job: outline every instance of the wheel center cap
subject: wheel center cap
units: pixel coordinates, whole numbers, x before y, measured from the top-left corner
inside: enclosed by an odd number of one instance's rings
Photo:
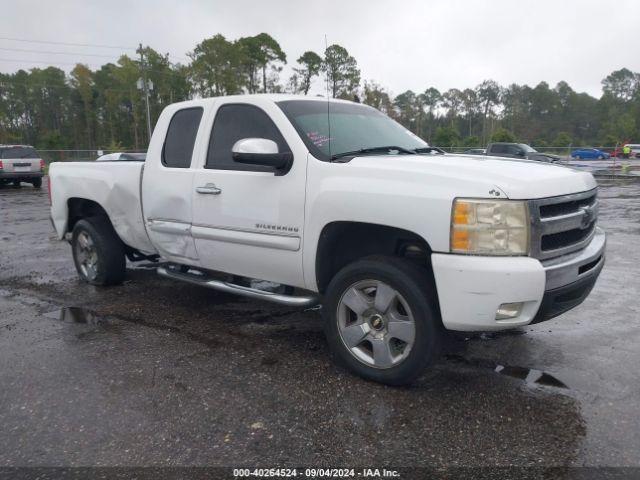
[[[377,314],[373,314],[369,319],[370,324],[373,329],[378,331],[383,329],[384,327],[384,321],[381,315]]]

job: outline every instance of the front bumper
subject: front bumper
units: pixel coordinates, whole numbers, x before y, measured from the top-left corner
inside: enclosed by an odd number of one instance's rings
[[[502,330],[547,320],[561,314],[578,305],[587,297],[604,265],[606,240],[605,233],[598,228],[592,240],[587,247],[578,252],[542,262],[530,257],[495,257],[458,255],[433,253],[432,260],[443,324],[448,330],[473,331],[489,331]],[[495,320],[496,312],[503,303],[523,302],[523,308],[517,317],[504,320]]]

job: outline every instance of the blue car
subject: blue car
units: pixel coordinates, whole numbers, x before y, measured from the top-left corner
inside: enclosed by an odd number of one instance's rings
[[[606,152],[593,148],[584,148],[582,149],[576,149],[571,152],[571,157],[574,159],[610,159],[610,154]]]

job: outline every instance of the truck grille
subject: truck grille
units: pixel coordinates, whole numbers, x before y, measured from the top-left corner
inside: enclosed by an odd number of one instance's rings
[[[532,226],[530,255],[541,260],[555,257],[580,250],[586,246],[594,236],[598,212],[597,188],[589,191],[576,194],[533,200],[529,202]]]

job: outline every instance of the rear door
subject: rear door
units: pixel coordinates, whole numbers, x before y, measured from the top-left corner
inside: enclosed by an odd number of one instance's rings
[[[41,160],[35,149],[33,147],[25,146],[9,146],[7,147],[2,147],[0,155],[3,163],[3,171],[7,173],[19,173],[36,174],[41,172]]]
[[[198,258],[190,231],[192,219],[191,190],[193,175],[191,164],[199,149],[198,134],[204,110],[202,106],[186,106],[182,104],[178,108],[165,110],[159,120],[148,153],[148,157],[143,174],[142,197],[142,206],[144,218],[150,240],[162,256],[177,263],[195,263]],[[154,144],[155,138],[162,139]]]
[[[256,98],[255,103],[239,103],[229,100],[220,102],[211,124],[206,156],[195,170],[193,188],[193,218],[192,233],[202,266],[219,271],[296,286],[304,286],[302,271],[302,251],[307,151],[292,126],[274,102]],[[286,172],[277,173],[270,167],[240,164],[233,161],[231,149],[237,141],[245,138],[264,138],[275,141],[280,152],[291,151],[294,158],[291,168]],[[212,190],[217,193],[206,193]]]
[[[508,156],[507,153],[506,145],[500,144],[494,144],[490,146],[490,150],[488,154],[488,155],[499,156]]]

